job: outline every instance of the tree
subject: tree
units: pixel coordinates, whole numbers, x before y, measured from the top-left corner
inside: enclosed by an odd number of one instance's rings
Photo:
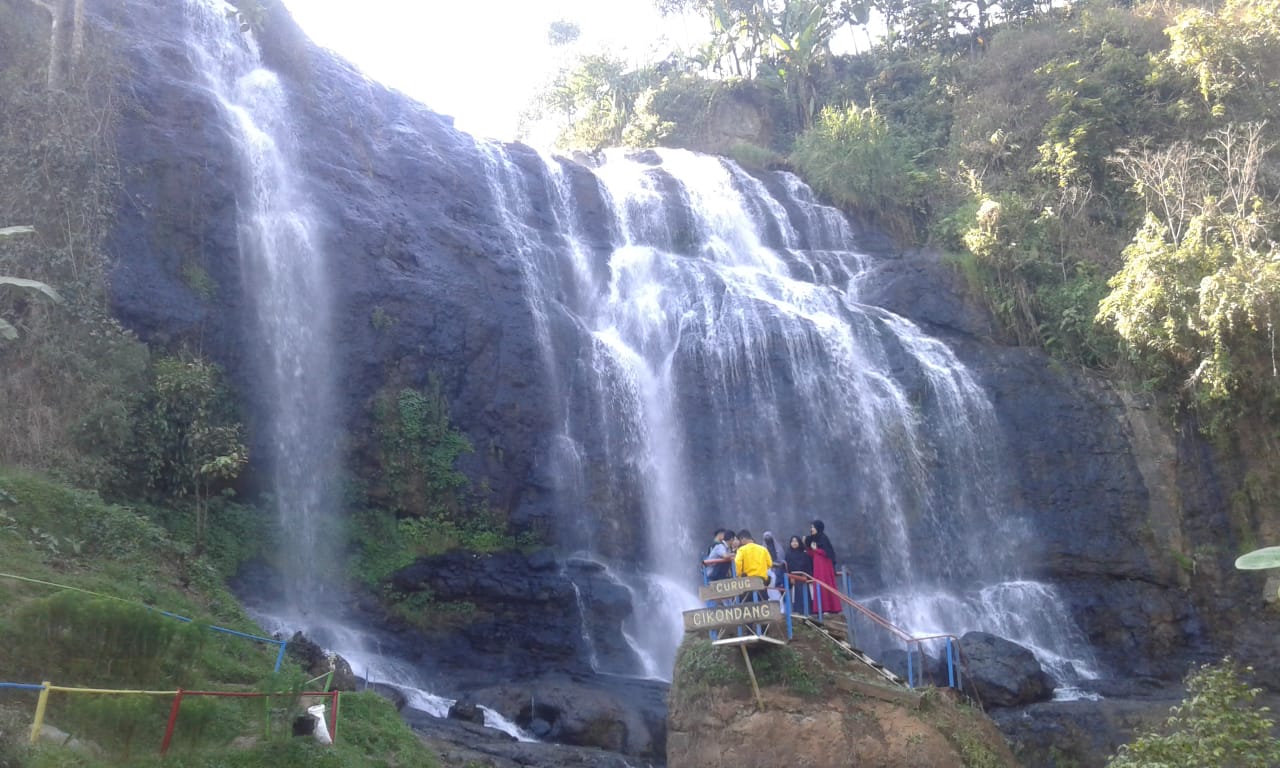
[[[1214,116],[1224,117],[1230,108],[1245,108],[1248,114],[1269,117],[1280,116],[1276,89],[1280,79],[1280,0],[1229,0],[1215,12],[1199,8],[1191,8],[1179,14],[1174,25],[1167,30],[1171,44],[1162,62],[1174,70],[1191,78]]]
[[[30,0],[36,5],[47,11],[51,18],[50,57],[48,68],[48,86],[50,90],[62,90],[73,73],[75,64],[83,53],[85,28],[84,0]]]
[[[8,285],[23,290],[41,294],[56,302],[61,302],[62,298],[53,288],[42,282],[20,278],[0,275],[0,286]],[[12,341],[18,337],[18,329],[11,323],[0,317],[0,339]],[[8,227],[0,227],[0,239],[19,234],[33,233],[35,228],[28,226],[12,226]]]
[[[797,123],[803,130],[811,127],[817,108],[814,81],[814,70],[823,56],[829,54],[830,40],[837,27],[835,18],[824,0],[790,0],[776,17],[766,17],[772,46],[779,61],[779,73],[785,82],[796,113]]]
[[[623,59],[602,52],[579,56],[573,63],[562,68],[547,87],[542,90],[522,116],[523,129],[541,120],[550,120],[559,125],[557,146],[592,151],[621,144],[623,134],[635,111],[637,99],[657,78],[652,67],[630,68]]]
[[[1162,733],[1146,733],[1124,747],[1108,762],[1108,768],[1202,768],[1209,765],[1218,768],[1270,768],[1280,764],[1280,741],[1272,737],[1273,722],[1266,707],[1253,703],[1261,690],[1247,686],[1240,678],[1240,670],[1229,659],[1218,665],[1204,665],[1191,672],[1186,679],[1187,696],[1180,705],[1173,707]]]
[[[1099,304],[1098,321],[1109,323],[1141,355],[1156,355],[1170,361],[1186,374],[1188,383],[1202,402],[1225,402],[1248,380],[1252,370],[1269,368],[1273,380],[1278,374],[1273,342],[1280,313],[1280,265],[1272,232],[1278,216],[1264,192],[1261,170],[1271,146],[1265,143],[1260,125],[1230,125],[1208,135],[1204,149],[1177,143],[1162,151],[1121,157],[1120,162],[1149,208],[1144,223],[1123,253],[1124,267],[1108,282],[1113,291]]]
[[[241,425],[234,420],[218,366],[198,358],[167,357],[156,362],[153,392],[140,422],[140,446],[142,466],[149,486],[173,496],[192,499],[195,516],[195,554],[203,552],[207,536],[209,499],[233,482],[248,461],[248,451],[242,440]]]

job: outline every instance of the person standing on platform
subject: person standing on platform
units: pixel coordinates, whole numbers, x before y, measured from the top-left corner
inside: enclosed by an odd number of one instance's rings
[[[810,534],[806,539],[807,551],[813,562],[812,574],[816,582],[813,586],[813,608],[820,622],[824,614],[843,614],[843,608],[837,593],[835,574],[836,552],[829,538],[825,533],[825,523],[821,520],[815,520],[811,522]]]
[[[793,535],[790,539],[785,555],[785,566],[791,577],[791,608],[792,612],[802,610],[805,604],[801,591],[808,589],[807,583],[797,583],[796,574],[812,575],[812,559],[807,551],[804,543],[800,536]]]
[[[760,578],[767,584],[769,571],[772,566],[772,560],[766,548],[754,542],[752,535],[749,530],[743,529],[736,534],[740,544],[734,558],[738,577],[748,577],[752,576]],[[761,600],[768,600],[767,590],[761,590],[756,593]]]
[[[707,581],[714,581],[730,577],[731,553],[725,539],[728,532],[725,528],[717,528],[714,533],[713,541],[703,562],[707,569]]]

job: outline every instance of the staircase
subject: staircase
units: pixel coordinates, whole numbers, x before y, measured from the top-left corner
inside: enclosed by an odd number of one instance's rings
[[[786,638],[791,639],[793,620],[799,620],[838,647],[842,653],[858,661],[895,686],[913,689],[924,682],[925,643],[944,643],[946,670],[946,687],[962,689],[961,669],[965,662],[958,638],[950,634],[916,636],[894,625],[849,596],[851,581],[848,571],[842,568],[840,575],[844,591],[827,588],[824,593],[833,595],[841,602],[842,612],[839,618],[830,618],[825,622],[817,620],[811,615],[808,585],[814,583],[813,577],[804,573],[784,574],[781,605],[785,616]],[[867,620],[875,630],[884,632],[905,647],[907,658],[907,675],[905,679],[853,644],[857,641],[850,630],[850,618],[859,616]],[[742,640],[764,640],[764,632],[758,630],[744,635],[740,628],[738,634]],[[793,606],[791,596],[793,583],[806,585],[799,591],[801,606]],[[715,561],[704,561],[703,582],[707,585],[709,568]],[[716,641],[720,643],[735,643],[727,638]],[[773,638],[767,638],[771,642],[779,642]]]
[[[817,622],[806,616],[802,616],[800,620],[806,625],[837,646],[842,652],[865,665],[892,684],[905,688],[911,687],[905,680],[866,653],[852,645],[847,639],[842,639],[836,632],[837,628],[832,620],[822,623]],[[847,634],[847,626],[843,634]]]

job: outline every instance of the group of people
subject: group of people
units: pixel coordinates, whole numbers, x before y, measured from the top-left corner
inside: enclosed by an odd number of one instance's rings
[[[739,576],[757,576],[765,580],[768,589],[780,591],[784,573],[803,574],[814,579],[807,588],[805,582],[792,578],[792,609],[803,604],[803,589],[811,589],[810,609],[819,616],[829,613],[838,614],[843,610],[837,594],[835,574],[836,552],[827,534],[823,520],[812,520],[808,536],[792,535],[781,557],[772,531],[763,533],[763,544],[756,543],[751,532],[746,529],[735,531],[723,528],[716,529],[709,549],[703,562],[708,569],[708,581],[730,578],[735,572]]]

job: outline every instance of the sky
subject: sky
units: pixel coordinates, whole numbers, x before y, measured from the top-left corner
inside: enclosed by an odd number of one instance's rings
[[[695,20],[661,18],[651,0],[360,0],[285,0],[285,4],[312,39],[347,59],[372,78],[414,97],[435,111],[454,116],[458,127],[482,137],[514,139],[519,113],[561,65],[570,52],[547,45],[548,24],[561,18],[578,24],[582,36],[573,51],[608,50],[638,63],[649,58],[653,49],[665,47],[661,40],[690,40],[700,31]]]

